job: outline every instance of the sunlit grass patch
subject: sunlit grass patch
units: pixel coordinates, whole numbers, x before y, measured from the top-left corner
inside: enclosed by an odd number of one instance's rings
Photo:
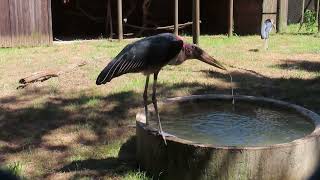
[[[82,147],[78,147],[74,149],[70,152],[72,155],[68,157],[68,162],[79,161],[88,159],[92,157],[93,157],[94,151],[92,148],[85,146],[80,146]]]
[[[139,108],[143,108],[143,92],[146,78],[141,74],[127,74],[116,78],[104,85],[98,86],[94,83],[98,75],[111,59],[117,55],[127,44],[135,40],[114,41],[102,40],[78,42],[69,44],[55,44],[49,47],[19,48],[0,49],[0,125],[1,129],[0,158],[5,159],[5,163],[17,169],[22,165],[22,175],[32,179],[43,179],[47,177],[59,177],[67,179],[77,178],[102,179],[149,179],[144,171],[139,171],[136,167],[122,163],[120,155],[123,151],[127,154],[134,153],[135,147],[134,140],[132,147],[125,151],[124,148],[135,134],[135,129],[127,127],[135,124],[135,114]],[[233,85],[235,94],[261,96],[270,97],[295,103],[319,112],[319,95],[320,59],[320,45],[319,36],[302,31],[296,34],[296,27],[289,26],[288,32],[281,34],[271,33],[268,50],[262,50],[263,42],[258,35],[228,37],[224,35],[205,35],[200,37],[200,47],[227,66],[234,79]],[[157,98],[161,100],[171,97],[214,93],[231,94],[231,86],[229,77],[226,73],[197,60],[190,60],[179,66],[166,66],[160,72],[158,80]],[[24,89],[16,90],[19,79],[38,71],[50,69],[63,69],[67,66],[82,61],[87,61],[86,65],[60,77],[37,83]],[[64,167],[68,167],[76,163],[83,166],[69,172],[59,171]],[[151,75],[148,89],[149,101],[151,103],[153,77]],[[192,36],[182,36],[187,42],[192,42]],[[92,167],[86,167],[88,161],[93,161],[96,166]],[[260,76],[244,69],[256,71]],[[231,69],[228,65],[237,67]],[[19,162],[17,166],[13,164]]]
[[[129,172],[123,176],[122,180],[150,180],[153,178],[148,177],[145,172],[137,171],[132,171],[130,172]]]
[[[106,156],[111,157],[117,157],[120,149],[123,143],[124,142],[118,141],[120,142],[115,142],[111,144],[110,144],[104,148],[105,152],[104,152]],[[103,152],[103,149],[102,150]]]
[[[90,99],[85,103],[85,107],[89,108],[93,108],[98,106],[101,105],[102,102],[100,101],[102,100],[95,97],[94,97]]]

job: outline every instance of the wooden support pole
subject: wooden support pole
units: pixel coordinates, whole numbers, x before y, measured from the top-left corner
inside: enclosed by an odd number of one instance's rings
[[[316,11],[316,22],[318,22],[318,32],[320,32],[320,21],[319,17],[320,9],[320,0],[317,0]]]
[[[123,40],[123,30],[122,15],[122,0],[117,0],[117,5],[118,21],[118,38],[120,41]]]
[[[178,11],[179,7],[178,3],[179,5],[178,1],[180,0],[175,0],[174,9],[174,34],[177,35],[179,34],[179,25],[178,18],[179,18]]]
[[[278,0],[277,4],[278,8],[277,25],[277,32],[279,33],[284,32],[287,26],[288,12],[288,0]]]
[[[233,19],[234,21],[233,16],[233,10],[234,6],[233,4],[233,0],[229,0],[229,12],[228,27],[228,35],[229,37],[233,35],[233,28],[234,24]]]
[[[302,0],[301,14],[300,25],[300,29],[304,21],[304,14],[305,4],[305,0]]]
[[[106,35],[108,38],[112,39],[113,37],[113,26],[112,19],[111,0],[107,0],[107,8],[106,23]],[[107,35],[108,31],[109,33],[109,37]]]
[[[48,2],[48,12],[49,18],[48,16],[49,25],[49,29],[48,27],[49,32],[48,43],[50,46],[53,42],[53,36],[52,21],[52,1],[50,0]]]
[[[199,44],[200,28],[200,0],[193,0],[193,43],[198,45]]]

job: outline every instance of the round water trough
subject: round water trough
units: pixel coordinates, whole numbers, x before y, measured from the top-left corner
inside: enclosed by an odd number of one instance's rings
[[[288,110],[296,112],[314,124],[314,130],[305,136],[286,143],[274,144],[263,146],[225,146],[210,144],[202,144],[170,135],[166,136],[167,146],[162,139],[157,130],[145,124],[145,117],[144,110],[140,110],[136,115],[137,123],[136,133],[137,137],[137,159],[140,167],[148,172],[156,179],[182,179],[186,180],[207,179],[269,179],[294,180],[307,179],[313,175],[319,166],[320,158],[320,144],[319,138],[320,116],[315,113],[300,106],[272,99],[259,97],[245,96],[235,96],[236,104],[242,102],[251,103],[257,106],[261,106],[265,105]],[[226,101],[231,103],[232,96],[226,95],[197,95],[193,96],[172,98],[159,103],[160,114],[170,104],[197,103],[201,101],[216,102],[221,102]]]

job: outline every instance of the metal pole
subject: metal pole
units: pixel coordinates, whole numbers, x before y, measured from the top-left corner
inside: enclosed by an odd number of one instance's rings
[[[234,10],[233,4],[233,0],[229,0],[229,16],[228,31],[228,35],[229,37],[233,35],[233,28],[234,24],[233,19],[233,8]]]
[[[193,0],[193,43],[198,45],[199,44],[200,28],[200,0]]]
[[[118,38],[120,41],[123,40],[123,30],[122,15],[122,0],[117,0],[117,4],[118,20]]]
[[[175,9],[174,12],[174,34],[177,35],[178,35],[179,31],[178,16],[179,18],[178,11],[178,7],[179,9],[178,1],[180,0],[175,0],[174,9]]]

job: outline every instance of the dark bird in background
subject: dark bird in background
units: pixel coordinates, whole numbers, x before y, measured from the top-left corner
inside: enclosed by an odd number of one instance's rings
[[[264,49],[268,49],[268,42],[269,36],[272,30],[272,28],[276,28],[275,27],[274,23],[272,19],[266,19],[264,23],[262,24],[261,31],[261,39],[264,39],[265,44],[264,45]]]
[[[165,143],[166,143],[163,133],[159,116],[156,95],[156,88],[159,71],[166,65],[178,65],[189,59],[197,59],[208,64],[216,67],[220,69],[226,70],[226,68],[200,48],[198,46],[184,42],[181,38],[170,33],[165,33],[145,38],[128,45],[105,67],[98,76],[96,83],[98,85],[104,84],[111,81],[112,79],[127,73],[143,73],[146,77],[145,87],[143,96],[146,120],[146,124],[148,124],[147,90],[148,89],[149,77],[152,73],[154,75],[153,88],[152,100],[157,117],[160,133],[164,139]]]

